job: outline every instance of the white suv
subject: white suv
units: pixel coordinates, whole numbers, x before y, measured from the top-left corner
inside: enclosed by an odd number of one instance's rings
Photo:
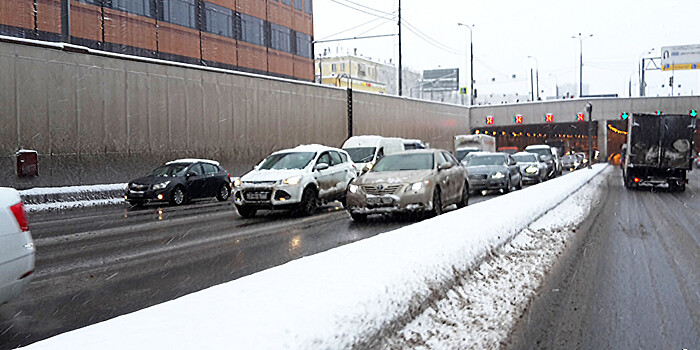
[[[29,282],[35,267],[35,250],[33,242],[28,226],[27,218],[21,198],[15,189],[0,187],[0,304],[5,303],[17,295]]]
[[[295,209],[302,214],[309,215],[315,211],[319,203],[330,202],[338,199],[344,205],[348,186],[356,177],[353,164],[348,154],[343,150],[320,145],[303,145],[295,148],[279,151],[270,155],[251,171],[239,179],[234,180],[234,202],[239,214],[244,217],[253,217],[258,209]]]

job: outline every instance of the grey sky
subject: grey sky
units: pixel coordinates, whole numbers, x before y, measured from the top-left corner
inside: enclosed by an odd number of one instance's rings
[[[578,84],[579,41],[570,37],[579,33],[595,35],[583,41],[584,68],[583,79],[592,94],[615,93],[626,97],[628,93],[628,82],[631,77],[633,97],[638,94],[638,64],[640,55],[653,48],[655,58],[662,46],[700,44],[700,32],[695,24],[700,10],[700,1],[687,0],[639,1],[600,0],[578,1],[559,0],[521,1],[516,0],[484,1],[436,0],[430,1],[402,0],[402,16],[408,24],[403,27],[403,55],[404,65],[417,70],[445,67],[459,67],[462,74],[459,84],[466,85],[465,75],[468,29],[456,26],[458,22],[474,24],[475,86],[480,93],[530,92],[529,70],[536,62],[526,56],[536,56],[539,67],[540,89],[545,91],[545,95],[554,95],[555,80],[558,84]],[[342,4],[373,13],[364,6],[388,13],[395,12],[398,0],[314,0],[314,32],[316,40],[326,39],[333,34],[377,18],[341,5]],[[397,59],[397,38],[358,40],[315,45],[317,54],[327,47],[335,51],[337,46],[347,50],[358,49],[358,53],[380,60]],[[393,33],[397,30],[396,22],[379,19],[359,28],[331,37],[336,38]],[[675,93],[700,95],[700,71],[675,71]],[[667,83],[672,72],[647,72],[647,96],[668,95],[670,90],[660,86]],[[436,41],[430,44],[413,32],[420,32]],[[510,77],[516,73],[515,81]]]

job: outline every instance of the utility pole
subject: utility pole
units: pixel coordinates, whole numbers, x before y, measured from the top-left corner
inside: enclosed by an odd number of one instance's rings
[[[592,135],[593,124],[592,123],[592,106],[591,102],[588,102],[586,106],[586,110],[589,118],[588,133],[589,154],[588,161],[588,168],[591,169],[593,160],[592,158],[593,156]]]
[[[534,96],[534,85],[533,74],[533,70],[531,67],[530,71],[531,75],[531,99],[533,102],[535,101]]]
[[[401,19],[401,0],[398,0],[398,31],[399,41],[398,48],[399,52],[398,59],[398,96],[402,96],[402,59],[402,50]]]
[[[61,14],[61,38],[63,42],[70,43],[71,41],[71,37],[70,32],[71,34],[70,23],[70,0],[61,0],[60,4]]]
[[[469,29],[469,33],[470,37],[469,36],[470,46],[470,74],[469,78],[470,82],[469,93],[469,105],[473,105],[475,97],[474,87],[473,68],[474,66],[473,61],[474,57],[473,52],[473,44],[472,33],[474,25],[469,25],[461,23],[458,23],[458,26],[463,26]]]
[[[579,91],[579,97],[580,99],[583,94],[582,93],[582,84],[583,86],[582,79],[582,69],[583,65],[582,58],[582,43],[585,38],[588,38],[593,36],[593,34],[589,34],[588,36],[584,36],[583,37],[581,33],[578,33],[578,36],[572,36],[572,38],[578,38],[578,39],[580,43],[580,63],[579,68],[580,72]]]

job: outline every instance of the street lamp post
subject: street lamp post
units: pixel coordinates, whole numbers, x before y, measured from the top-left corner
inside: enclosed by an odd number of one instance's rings
[[[535,100],[539,101],[540,97],[539,96],[539,74],[538,61],[536,57],[532,56],[528,56],[528,58],[531,58],[535,60],[536,66],[536,85],[537,91],[536,95],[537,99]],[[534,95],[533,98],[534,100]]]
[[[593,36],[593,34],[589,34],[588,36],[584,36],[583,37],[581,33],[578,33],[578,36],[573,36],[570,38],[578,39],[580,44],[580,67],[579,95],[579,99],[582,95],[582,69],[583,65],[582,58],[582,44],[584,39],[588,38]]]
[[[474,82],[473,75],[473,49],[472,32],[474,25],[469,25],[461,23],[458,23],[458,26],[463,26],[469,29],[470,54],[470,77],[469,105],[473,105],[474,96],[474,92],[473,83]]]

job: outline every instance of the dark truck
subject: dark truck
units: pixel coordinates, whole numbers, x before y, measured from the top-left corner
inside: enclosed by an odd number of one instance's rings
[[[692,170],[692,154],[694,147],[694,133],[696,126],[696,118],[689,115],[632,114],[628,122],[627,141],[623,156],[624,162],[623,169],[624,185],[628,188],[635,188],[641,184],[654,185],[668,184],[669,190],[684,191],[687,182],[686,172]]]

